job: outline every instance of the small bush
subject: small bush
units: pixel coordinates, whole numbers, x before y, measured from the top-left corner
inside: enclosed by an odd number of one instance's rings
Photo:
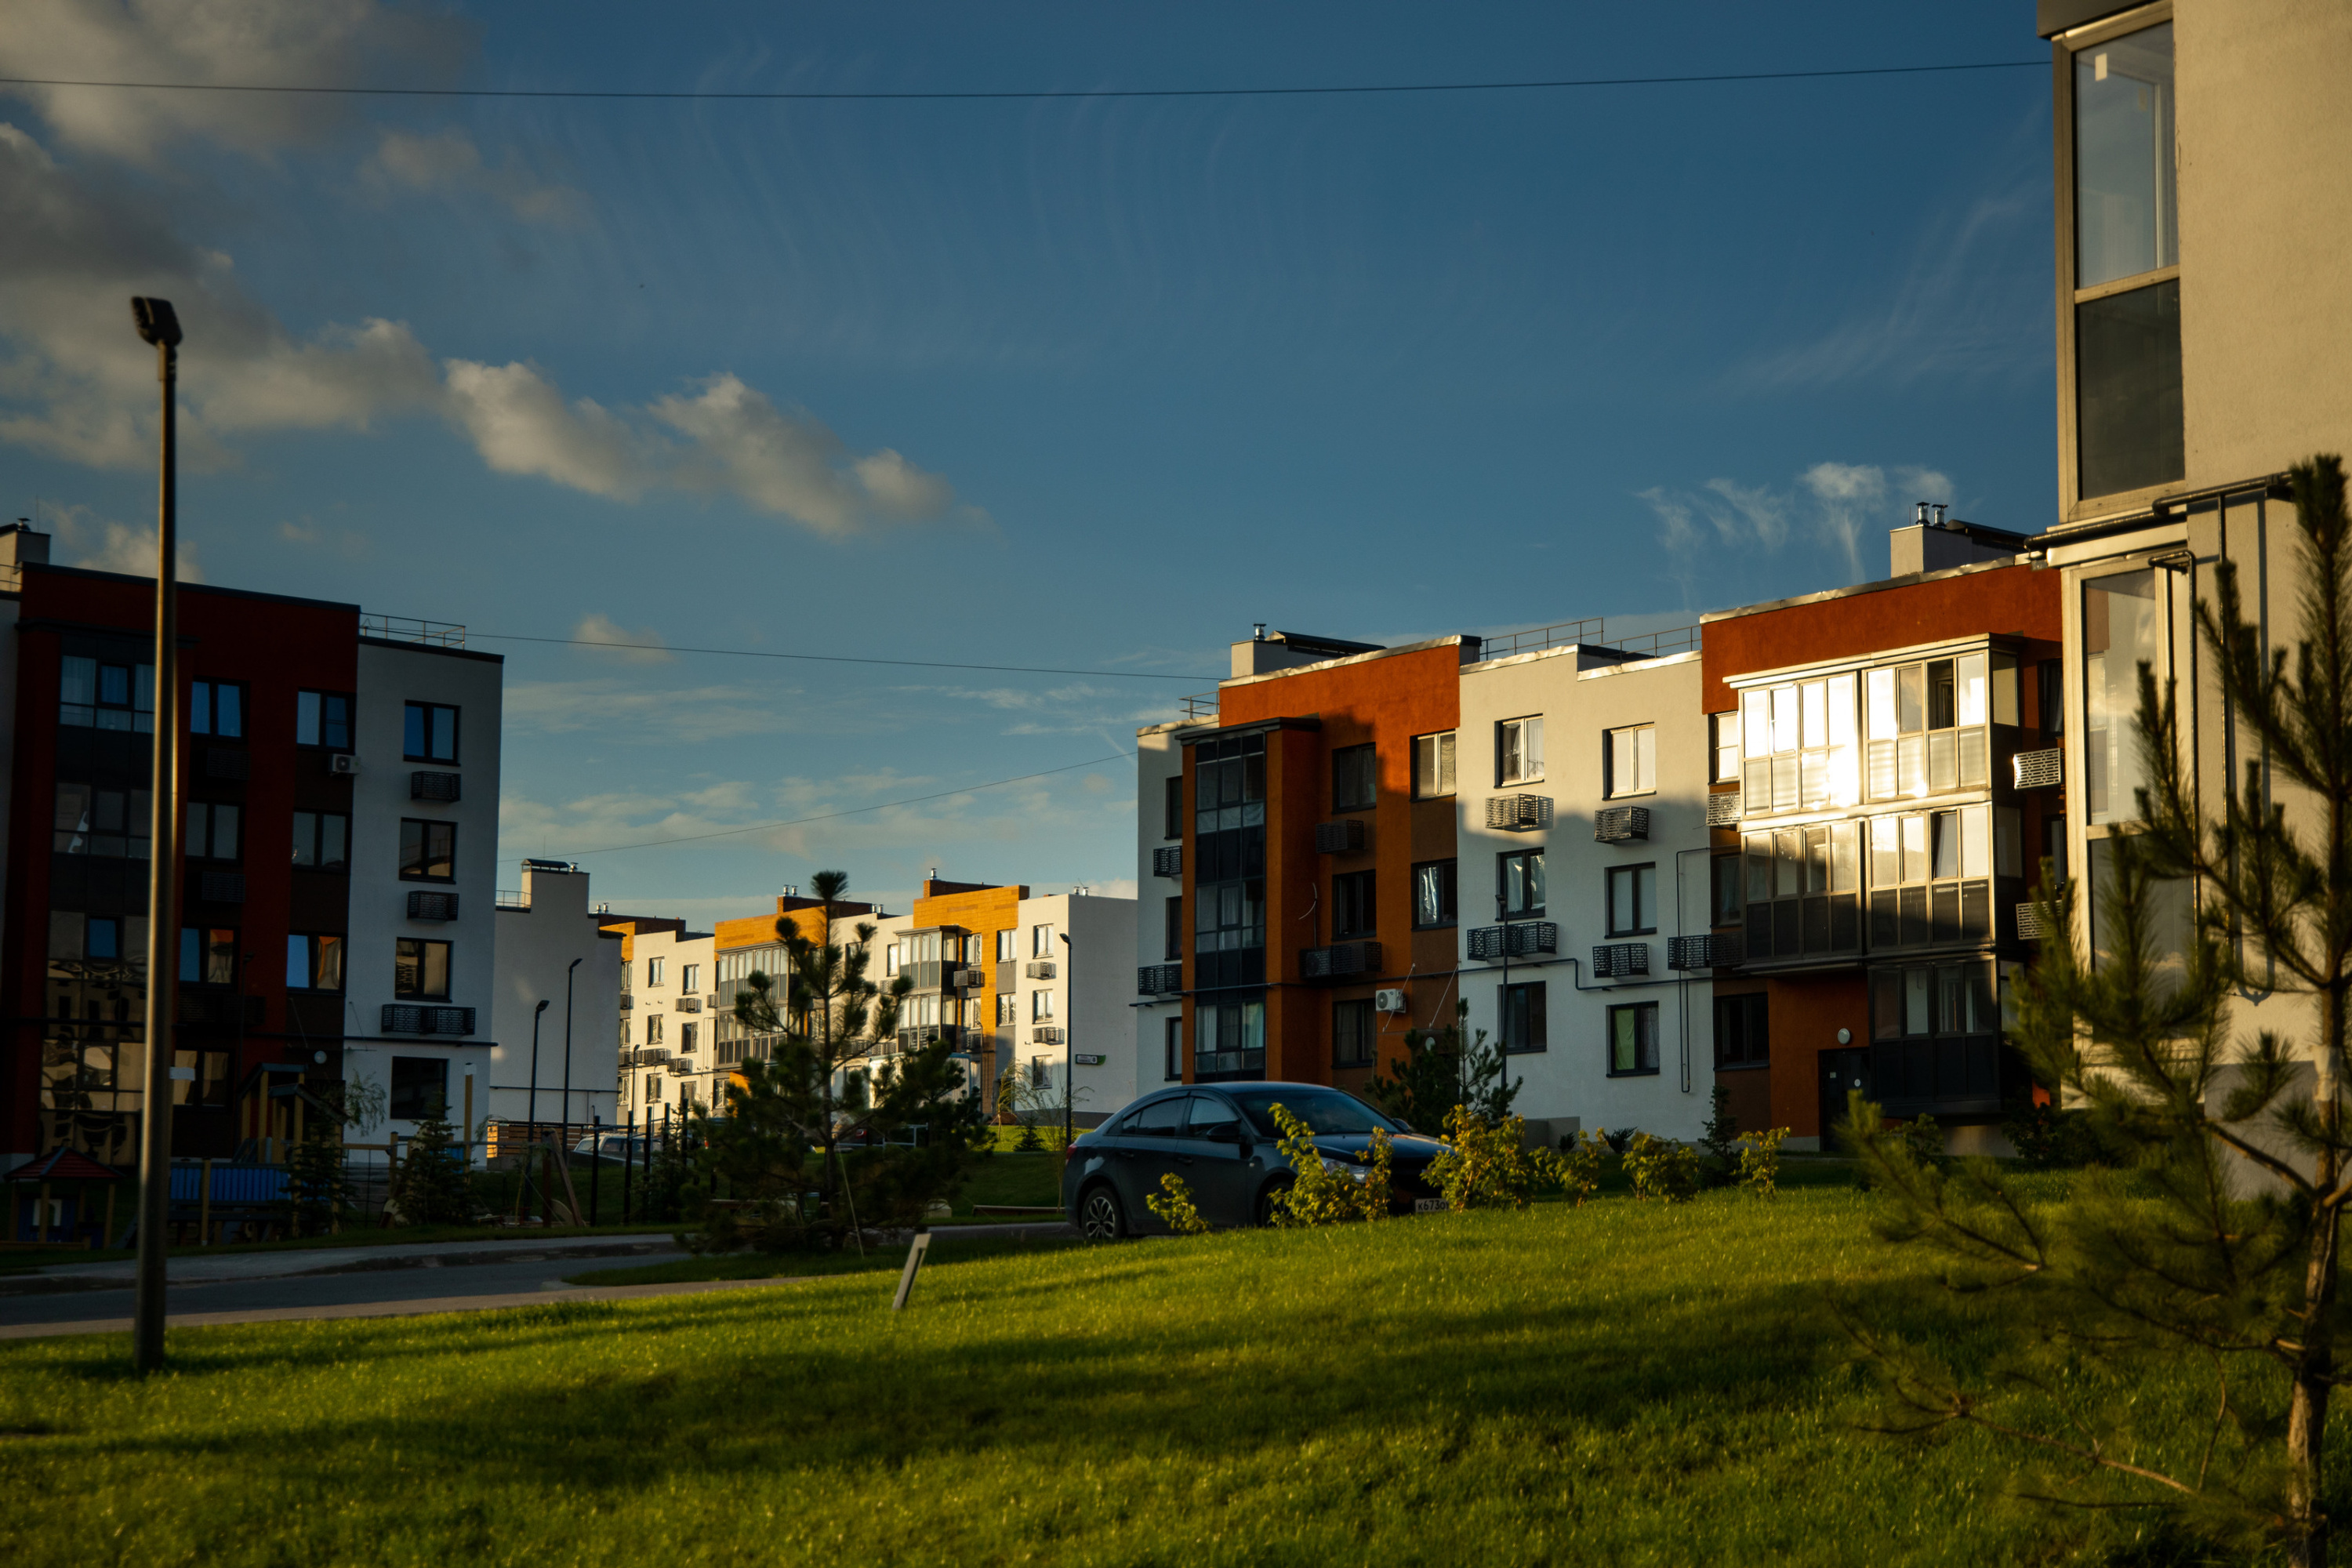
[[[1932,1116],[1921,1115],[1905,1124],[1902,1131],[1903,1140],[1913,1158],[1925,1163],[1939,1163],[1944,1157],[1946,1151],[1944,1132]]]
[[[2021,1107],[2000,1124],[2002,1131],[2025,1164],[2035,1169],[2074,1168],[2098,1163],[2099,1150],[2083,1112],[2061,1110],[2054,1103]]]
[[[1688,1201],[1696,1194],[1700,1174],[1697,1152],[1688,1145],[1635,1131],[1623,1154],[1623,1166],[1638,1198],[1659,1197],[1669,1203]]]
[[[1606,1139],[1598,1131],[1562,1136],[1558,1152],[1552,1156],[1552,1168],[1557,1173],[1559,1186],[1571,1196],[1579,1207],[1598,1189],[1605,1160],[1611,1156]]]
[[[1769,1198],[1776,1195],[1782,1142],[1791,1131],[1785,1126],[1746,1135],[1738,1141],[1738,1181],[1758,1195]]]
[[[1187,1184],[1172,1172],[1163,1173],[1160,1180],[1161,1194],[1147,1197],[1146,1204],[1149,1210],[1179,1236],[1206,1234],[1211,1228],[1209,1223],[1201,1215]]]
[[[1374,1131],[1369,1166],[1358,1167],[1328,1159],[1314,1142],[1311,1130],[1278,1102],[1268,1109],[1282,1132],[1279,1150],[1295,1173],[1294,1184],[1272,1197],[1273,1217],[1277,1226],[1291,1227],[1334,1225],[1358,1219],[1374,1220],[1387,1217],[1390,1201],[1391,1137],[1385,1131]]]
[[[1636,1138],[1640,1135],[1637,1129],[1629,1126],[1622,1129],[1602,1131],[1601,1135],[1612,1152],[1621,1156],[1626,1153]]]
[[[1505,1203],[1523,1208],[1536,1191],[1567,1184],[1566,1160],[1553,1149],[1528,1150],[1524,1119],[1515,1116],[1493,1123],[1459,1105],[1448,1114],[1444,1135],[1449,1150],[1430,1163],[1426,1178],[1441,1191],[1449,1208],[1457,1211]]]
[[[1729,1108],[1729,1090],[1719,1083],[1712,1089],[1710,1116],[1704,1127],[1697,1143],[1708,1157],[1703,1177],[1708,1186],[1723,1185],[1732,1181],[1739,1162],[1741,1139],[1738,1120]]]

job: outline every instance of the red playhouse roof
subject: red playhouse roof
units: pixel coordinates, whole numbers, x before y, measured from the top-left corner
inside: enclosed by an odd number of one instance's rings
[[[120,1173],[77,1152],[62,1148],[49,1154],[27,1162],[7,1174],[5,1181],[110,1181],[120,1179]]]

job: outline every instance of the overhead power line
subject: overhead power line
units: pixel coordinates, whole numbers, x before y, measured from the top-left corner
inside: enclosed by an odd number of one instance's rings
[[[1213,676],[1045,667],[1024,667],[992,664],[917,660],[681,646],[488,633],[468,630],[467,637],[488,640],[514,640],[544,644],[612,649],[743,657],[799,661],[832,662],[909,668],[1096,677],[1117,679],[1148,679],[1193,682],[1223,679]]]
[[[1763,82],[2033,68],[2048,70],[2045,58],[1882,67],[1625,77],[1288,86],[971,90],[677,90],[383,87],[332,85],[143,81],[71,79],[0,78],[0,86],[407,98],[686,101],[957,101],[1406,95]]]
[[[705,833],[674,837],[576,852],[574,858],[687,842],[703,841],[835,819],[897,806],[910,805],[988,790],[1134,757],[1135,752],[1120,752],[1110,755],[1029,774],[913,797],[783,821]]]

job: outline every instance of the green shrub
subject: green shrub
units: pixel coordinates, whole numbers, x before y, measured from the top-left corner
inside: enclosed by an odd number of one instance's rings
[[[1776,1195],[1782,1142],[1791,1131],[1785,1126],[1747,1135],[1738,1141],[1738,1181],[1758,1195],[1769,1198]]]
[[[2024,1164],[2036,1169],[2074,1168],[2100,1163],[2097,1142],[2084,1112],[2062,1110],[2057,1105],[2045,1103],[2021,1107],[2001,1123],[2001,1130]]]
[[[1571,1196],[1579,1207],[1597,1190],[1610,1150],[1605,1137],[1597,1131],[1562,1136],[1558,1152],[1552,1156],[1551,1167],[1557,1173],[1559,1186]]]
[[[1272,1198],[1273,1218],[1278,1226],[1303,1226],[1334,1225],[1358,1219],[1373,1220],[1387,1217],[1390,1199],[1391,1138],[1385,1131],[1374,1131],[1369,1165],[1358,1167],[1329,1160],[1314,1142],[1311,1129],[1277,1102],[1268,1109],[1283,1134],[1278,1148],[1296,1173],[1293,1184]]]
[[[1697,1152],[1689,1146],[1643,1132],[1633,1132],[1622,1159],[1636,1196],[1645,1199],[1656,1197],[1670,1203],[1689,1201],[1698,1189],[1700,1172]]]
[[[1507,1203],[1514,1207],[1525,1207],[1534,1192],[1566,1184],[1565,1162],[1558,1152],[1549,1149],[1530,1151],[1526,1147],[1525,1119],[1516,1116],[1491,1122],[1462,1105],[1449,1112],[1444,1134],[1449,1150],[1430,1163],[1426,1178],[1441,1191],[1449,1209],[1457,1211]]]
[[[1738,1119],[1729,1107],[1729,1090],[1718,1082],[1712,1090],[1710,1117],[1704,1126],[1697,1144],[1708,1156],[1703,1177],[1708,1186],[1726,1184],[1732,1180],[1740,1157],[1740,1138]]]
[[[1160,1179],[1161,1194],[1150,1196],[1145,1200],[1149,1210],[1177,1235],[1195,1235],[1207,1233],[1212,1227],[1200,1214],[1188,1185],[1172,1172],[1163,1173]]]

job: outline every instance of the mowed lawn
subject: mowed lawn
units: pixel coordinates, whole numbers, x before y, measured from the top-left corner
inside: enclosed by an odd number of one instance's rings
[[[1764,1201],[1717,1192],[1679,1209],[1620,1198],[1347,1227],[1007,1252],[961,1261],[942,1243],[906,1313],[887,1310],[895,1274],[851,1274],[752,1290],[469,1316],[176,1331],[173,1371],[142,1384],[127,1374],[122,1336],[0,1343],[0,1560],[15,1565],[120,1563],[2021,1563],[2173,1561],[2143,1515],[2063,1513],[2003,1499],[2016,1456],[1971,1433],[1920,1447],[1867,1434],[1874,1388],[1822,1304],[1833,1278],[1874,1300],[1911,1264],[1869,1237],[1866,1195],[1822,1186]],[[2152,1455],[2195,1440],[2204,1390],[2188,1382],[2143,1391]],[[1915,1318],[1910,1329],[1972,1355],[1967,1335]]]

